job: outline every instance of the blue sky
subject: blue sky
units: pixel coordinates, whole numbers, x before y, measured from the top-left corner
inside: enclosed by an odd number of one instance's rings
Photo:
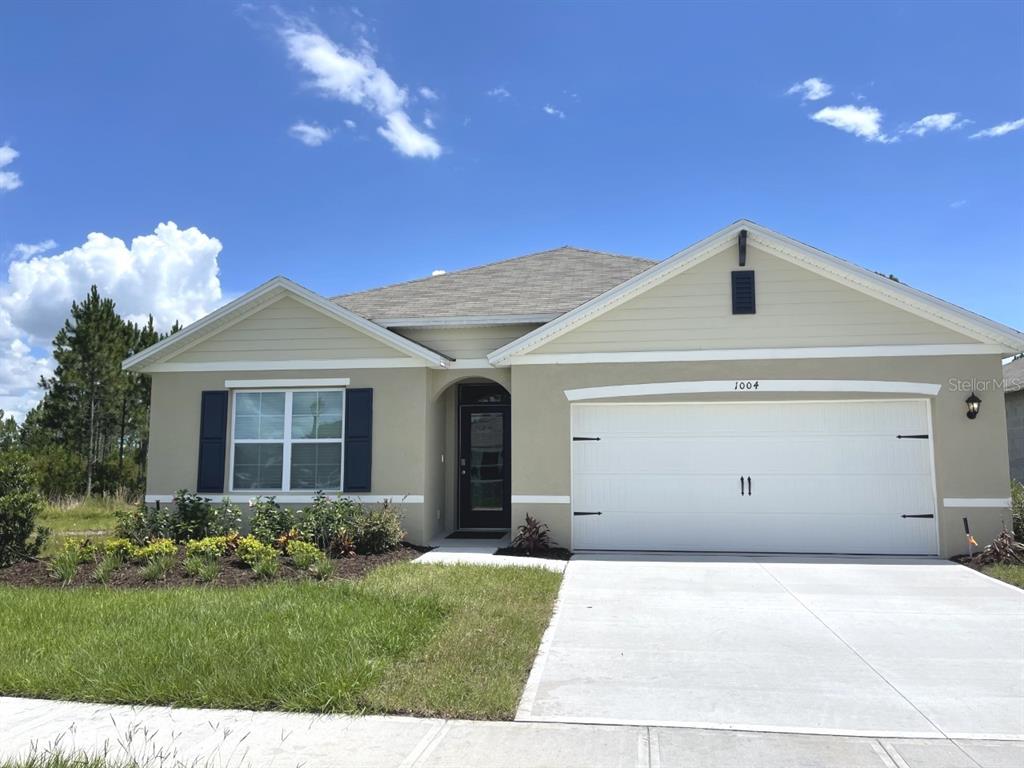
[[[50,364],[45,348],[69,302],[96,281],[132,316],[153,309],[161,323],[193,317],[279,273],[328,295],[464,267],[565,244],[661,259],[738,218],[748,218],[1016,327],[1024,327],[1024,191],[1024,3],[732,4],[391,3],[258,5],[234,2],[80,3],[7,3],[0,41],[0,231],[0,347],[0,407],[19,414],[35,400],[34,381]]]

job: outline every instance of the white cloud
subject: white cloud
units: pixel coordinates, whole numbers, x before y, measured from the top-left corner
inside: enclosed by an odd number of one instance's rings
[[[968,137],[972,139],[990,137],[999,137],[1018,130],[1024,127],[1024,117],[1017,120],[1005,122],[990,128],[979,131]]]
[[[882,114],[878,109],[868,106],[860,107],[852,105],[846,105],[837,107],[826,107],[811,115],[811,119],[863,138],[869,141],[883,143],[891,143],[899,140],[883,133],[881,129]]]
[[[556,108],[550,105],[545,105],[542,109],[546,114],[557,117],[561,119],[565,119],[565,113],[559,109]]]
[[[346,127],[350,129],[355,129],[357,126],[354,120],[349,119],[345,119],[343,122]]]
[[[436,100],[439,98],[437,93],[433,89],[424,86],[419,88],[419,93],[422,98],[429,100]]]
[[[387,125],[378,128],[378,133],[390,142],[396,150],[405,156],[435,158],[441,155],[441,146],[433,137],[415,128],[405,110],[408,100],[407,91],[397,85],[386,70],[377,65],[368,42],[361,41],[361,50],[354,52],[336,44],[309,22],[294,21],[279,31],[286,43],[290,57],[314,77],[312,84],[322,95],[362,107],[382,118]]]
[[[92,232],[81,245],[50,256],[35,255],[10,263],[6,279],[0,282],[0,407],[20,417],[39,400],[38,377],[52,369],[52,361],[46,351],[66,318],[72,301],[81,301],[94,283],[102,296],[113,298],[121,315],[140,324],[152,313],[156,327],[166,331],[177,321],[188,324],[223,304],[218,262],[221,243],[194,227],[182,230],[173,221],[157,225],[153,234],[135,237],[128,246],[123,240]]]
[[[960,208],[967,204],[967,200],[962,199],[951,202],[948,207],[956,209]]]
[[[972,122],[966,119],[959,119],[959,113],[953,112],[928,115],[916,121],[903,132],[921,136],[932,131],[941,132],[949,130],[957,130]]]
[[[8,256],[11,258],[19,259],[30,258],[39,254],[44,253],[55,248],[57,244],[52,238],[47,240],[32,244],[22,243],[15,244]]]
[[[435,125],[432,113],[428,112],[425,113],[423,120],[423,124],[430,129],[435,129]]]
[[[317,124],[309,124],[301,121],[289,127],[289,135],[306,145],[312,147],[316,147],[321,145],[331,138],[332,132],[329,130]]]
[[[815,101],[828,97],[832,92],[832,86],[819,78],[813,77],[794,84],[786,91],[787,95],[799,94],[803,100],[810,101]]]
[[[0,170],[0,191],[12,191],[23,185],[19,174],[14,171]],[[4,168],[12,163],[21,154],[7,144],[0,146],[0,169]]]
[[[500,86],[486,91],[486,95],[496,98],[500,99],[504,99],[510,97],[511,95],[509,91],[505,88]]]

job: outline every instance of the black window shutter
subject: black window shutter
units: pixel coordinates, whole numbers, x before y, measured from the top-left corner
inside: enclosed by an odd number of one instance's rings
[[[735,271],[731,272],[732,284],[732,314],[756,314],[754,270],[746,271]]]
[[[373,390],[370,388],[346,389],[344,461],[344,492],[366,492],[370,490],[371,478],[373,405]]]
[[[220,493],[224,492],[226,435],[228,404],[228,391],[203,391],[201,401],[198,474],[196,492]]]

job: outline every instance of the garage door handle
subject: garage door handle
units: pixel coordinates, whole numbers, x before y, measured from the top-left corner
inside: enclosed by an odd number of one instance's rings
[[[573,512],[574,516],[587,516],[602,515],[603,513],[599,511],[595,512]]]
[[[741,496],[745,496],[744,480],[743,476],[740,476],[739,480],[741,492]]]
[[[752,496],[752,482],[750,477],[748,475],[747,480],[747,494],[748,496]]]
[[[931,513],[927,514],[902,514],[901,517],[904,518],[934,518],[934,514]]]

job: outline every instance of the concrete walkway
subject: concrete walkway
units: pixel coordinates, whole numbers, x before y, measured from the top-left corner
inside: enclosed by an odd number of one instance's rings
[[[429,543],[433,548],[412,562],[423,564],[463,564],[532,567],[537,567],[557,572],[564,572],[568,561],[530,557],[503,555],[495,554],[497,549],[508,547],[511,541],[507,533],[502,539],[455,539],[439,537]]]
[[[1020,768],[1024,763],[1024,743],[986,740],[892,739],[652,727],[503,722],[477,722],[399,717],[350,717],[239,711],[115,706],[0,697],[0,760],[46,750],[55,744],[63,748],[137,759],[149,768],[174,768],[179,765],[227,768],[500,768],[664,768],[680,766],[722,768]]]

